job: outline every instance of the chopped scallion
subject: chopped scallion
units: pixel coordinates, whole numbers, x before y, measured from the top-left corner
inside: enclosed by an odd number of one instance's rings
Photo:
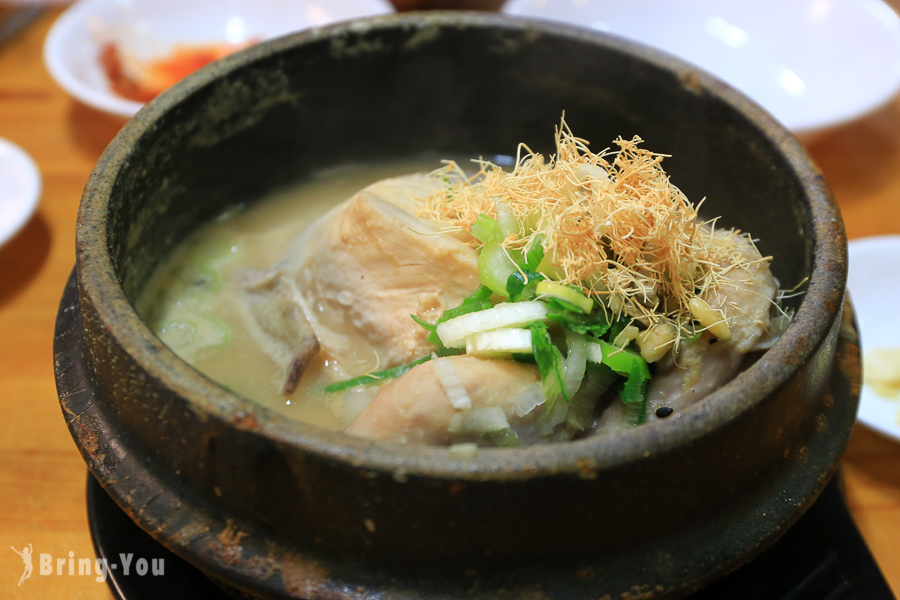
[[[510,275],[517,271],[516,265],[512,261],[498,241],[494,241],[484,244],[478,257],[479,276],[482,284],[488,287],[494,292],[507,298],[506,284]]]
[[[471,227],[471,234],[484,244],[491,242],[499,241],[502,236],[497,220],[485,214],[479,214],[475,221]]]
[[[343,381],[334,383],[329,385],[324,388],[324,393],[331,393],[362,385],[368,385],[384,381],[398,378],[406,373],[416,366],[432,359],[431,354],[406,364]]]
[[[524,259],[524,269],[535,271],[544,259],[543,236],[538,235],[534,242],[525,254]]]
[[[581,291],[569,286],[547,280],[538,282],[536,289],[537,294],[561,303],[565,308],[585,314],[589,314],[592,311],[594,303],[592,299],[584,295]]]
[[[534,271],[525,270],[524,273],[517,270],[508,277],[506,285],[506,289],[509,296],[509,301],[513,302],[525,300],[533,300],[536,296],[536,289],[538,282],[544,279],[543,275]]]
[[[602,310],[595,313],[586,315],[578,311],[569,310],[559,306],[551,306],[551,310],[548,313],[547,318],[561,324],[571,330],[584,335],[589,334],[597,338],[601,336],[610,329],[610,324]]]
[[[550,338],[547,326],[542,322],[538,321],[527,325],[532,332],[532,342],[534,355],[541,377],[543,390],[547,399],[548,411],[552,406],[558,394],[562,394],[567,403],[570,399],[566,389],[562,354]]]

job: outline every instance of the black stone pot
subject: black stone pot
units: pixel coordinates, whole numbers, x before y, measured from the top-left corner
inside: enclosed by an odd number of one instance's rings
[[[304,32],[242,51],[193,75],[152,102],[124,127],[99,160],[83,194],[77,229],[77,297],[72,289],[60,310],[56,362],[61,403],[72,434],[94,476],[139,525],[162,543],[216,579],[264,598],[517,598],[678,597],[746,562],[778,537],[811,504],[833,473],[853,426],[859,383],[859,354],[843,341],[841,369],[835,370],[846,276],[846,240],[840,216],[822,176],[794,138],[763,111],[728,86],[679,61],[624,40],[566,27],[482,14],[431,13],[398,15]],[[809,280],[795,300],[796,318],[781,340],[754,365],[677,420],[658,421],[618,435],[534,448],[483,450],[472,460],[457,459],[441,448],[398,447],[369,442],[287,420],[221,388],[178,359],[148,329],[131,306],[154,268],[199,224],[236,203],[255,199],[318,168],[373,158],[410,157],[427,151],[458,155],[513,154],[519,141],[547,152],[562,111],[574,132],[601,147],[617,137],[642,136],[651,150],[673,155],[665,163],[674,182],[728,225],[753,232],[785,287]]]

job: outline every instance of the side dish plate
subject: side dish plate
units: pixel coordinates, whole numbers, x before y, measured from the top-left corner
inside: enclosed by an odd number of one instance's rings
[[[741,2],[702,0],[675,3],[653,0],[618,2],[607,0],[510,0],[503,9],[508,14],[558,20],[629,38],[659,48],[706,69],[750,96],[795,133],[811,135],[861,116],[887,103],[900,89],[900,17],[881,0],[849,0],[834,2],[817,0]]]
[[[849,241],[849,265],[848,288],[855,306],[859,326],[863,359],[865,364],[866,354],[877,348],[891,348],[900,349],[900,317],[896,309],[896,300],[900,295],[900,271],[896,268],[900,260],[900,235],[891,235],[861,238]],[[870,385],[863,383],[858,418],[861,423],[885,435],[900,441],[900,396],[892,399],[877,394]]]
[[[308,28],[318,27],[353,18],[394,12],[388,0],[345,0],[341,2],[273,0],[220,2],[216,0],[137,0],[126,2],[111,0],[79,0],[71,5],[54,23],[45,41],[44,60],[50,74],[59,86],[79,101],[98,110],[128,119],[142,107],[143,103],[121,97],[111,91],[109,81],[99,58],[101,45],[105,40],[119,43],[130,53],[144,59],[169,53],[176,44],[240,43],[252,40],[264,40]]]
[[[37,207],[41,191],[41,179],[38,169],[31,157],[23,149],[0,137],[0,248],[13,237],[30,219]]]

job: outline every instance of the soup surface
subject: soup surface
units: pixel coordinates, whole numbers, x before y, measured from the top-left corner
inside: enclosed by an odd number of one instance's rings
[[[172,350],[202,373],[221,385],[284,415],[330,429],[340,429],[346,426],[375,393],[376,389],[350,390],[341,394],[323,394],[324,381],[339,378],[341,374],[326,363],[317,372],[323,382],[305,381],[305,391],[287,396],[281,392],[285,369],[267,352],[242,315],[244,291],[241,274],[249,270],[265,270],[277,262],[290,244],[318,218],[365,187],[381,179],[417,172],[429,172],[441,166],[441,159],[435,156],[414,161],[339,167],[317,173],[293,187],[280,191],[249,206],[239,205],[196,231],[154,275],[145,288],[137,304],[139,314]],[[366,372],[376,367],[378,359],[370,353],[359,353],[351,372]]]

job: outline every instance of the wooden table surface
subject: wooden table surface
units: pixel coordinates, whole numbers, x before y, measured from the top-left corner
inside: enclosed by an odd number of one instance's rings
[[[38,554],[45,553],[57,557],[93,558],[85,511],[86,468],[69,435],[57,401],[52,368],[52,336],[58,301],[74,260],[75,215],[81,192],[95,161],[122,123],[78,104],[55,86],[43,66],[41,50],[44,37],[59,9],[52,9],[16,38],[0,48],[0,136],[20,145],[34,158],[43,176],[43,191],[38,212],[21,233],[0,250],[0,554],[0,598],[110,598],[107,587],[88,576],[39,575]],[[843,211],[850,238],[900,232],[900,98],[881,111],[811,142],[808,149],[823,169]],[[844,460],[848,501],[854,517],[895,594],[900,596],[900,444],[858,425]],[[15,585],[23,571],[23,562],[9,547],[19,550],[30,543],[34,550],[34,574],[19,587]]]

